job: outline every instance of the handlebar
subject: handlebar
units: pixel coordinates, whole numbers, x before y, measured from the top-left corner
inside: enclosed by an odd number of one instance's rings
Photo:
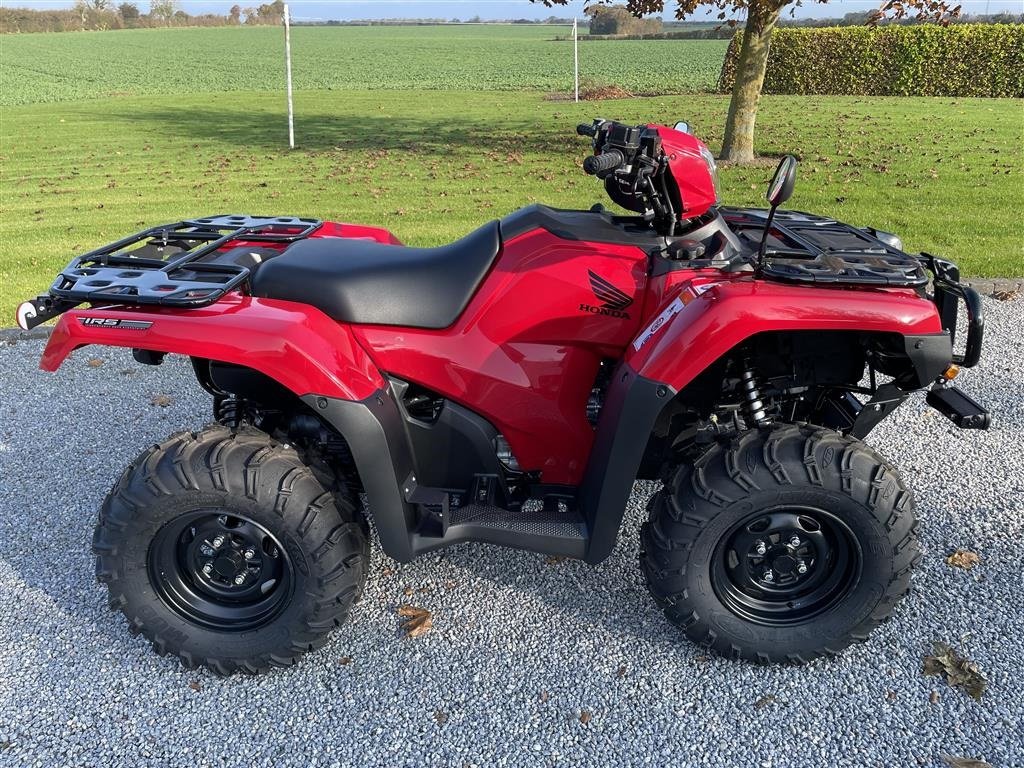
[[[583,162],[583,170],[590,175],[595,175],[612,170],[623,164],[625,159],[623,155],[619,150],[611,149],[603,152],[599,155],[588,156]]]
[[[577,134],[581,136],[595,137],[597,133],[597,127],[593,124],[587,124],[578,124],[576,130]]]

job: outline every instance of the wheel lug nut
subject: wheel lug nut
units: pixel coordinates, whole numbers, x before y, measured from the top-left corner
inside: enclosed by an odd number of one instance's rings
[[[245,550],[243,554],[245,558],[250,560],[255,558],[256,552],[251,548]]]
[[[774,582],[774,573],[770,570],[765,572],[763,576],[763,580],[767,582]]]
[[[793,536],[789,542],[790,546],[795,547],[793,548],[801,546],[801,541],[798,536]]]
[[[242,574],[237,575],[234,580],[235,585],[239,585],[239,586],[243,584],[245,580],[245,576]]]
[[[211,563],[207,563],[203,566],[202,570],[204,574],[209,575],[212,573],[213,567]]]
[[[797,565],[797,572],[800,574],[805,574],[808,569],[807,563],[801,561]]]
[[[213,539],[211,543],[214,548],[219,548],[223,545],[224,541],[224,536],[218,535]]]
[[[764,541],[758,540],[755,546],[755,551],[757,554],[762,556],[767,553],[767,547]]]

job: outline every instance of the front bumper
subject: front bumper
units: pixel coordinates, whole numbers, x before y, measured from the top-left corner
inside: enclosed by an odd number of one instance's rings
[[[984,331],[984,317],[980,294],[971,287],[961,284],[959,269],[953,262],[941,259],[930,254],[922,253],[921,260],[933,277],[933,300],[938,308],[943,328],[949,332],[951,341],[955,344],[959,306],[963,301],[967,314],[967,337],[962,355],[954,352],[952,363],[964,367],[974,367],[980,360]]]
[[[957,265],[929,254],[921,254],[922,261],[933,277],[933,300],[938,309],[943,328],[948,331],[953,348],[952,363],[958,366],[972,367],[980,361],[984,332],[984,317],[981,297],[975,289],[960,283],[960,274]],[[963,429],[988,429],[991,423],[991,416],[987,410],[962,391],[945,381],[941,381],[931,387],[926,399],[928,404]],[[961,301],[965,307],[967,318],[966,328],[967,334],[962,353],[956,353],[957,320]]]

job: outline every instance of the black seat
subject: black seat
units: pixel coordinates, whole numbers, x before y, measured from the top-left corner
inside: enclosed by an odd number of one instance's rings
[[[499,253],[501,246],[499,222],[493,221],[453,243],[435,248],[414,248],[346,238],[308,238],[294,243],[280,255],[261,264],[252,278],[253,296],[287,300],[311,304],[339,322],[388,325],[437,329],[449,327],[463,311]]]

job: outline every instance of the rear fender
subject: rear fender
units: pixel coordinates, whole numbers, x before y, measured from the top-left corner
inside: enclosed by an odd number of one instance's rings
[[[950,363],[952,346],[934,304],[911,291],[823,289],[742,279],[717,283],[685,284],[680,292],[662,305],[658,314],[633,341],[608,390],[580,494],[581,505],[592,534],[585,560],[594,563],[602,561],[612,550],[649,439],[662,410],[702,372],[740,344],[759,333],[794,331],[854,331],[899,334],[907,340],[907,354],[913,356],[916,347],[923,353],[914,362],[920,379],[935,378]]]
[[[343,400],[362,401],[385,386],[384,378],[347,326],[336,322],[318,310],[300,303],[233,295],[205,308],[180,309],[107,307],[84,310],[72,310],[63,314],[50,336],[39,366],[46,371],[56,371],[71,352],[86,345],[126,347],[214,360],[249,367],[273,379],[298,396],[313,394]]]
[[[69,311],[63,315],[51,335],[39,367],[54,372],[73,350],[92,344],[143,349],[159,353],[173,353],[238,365],[260,372],[287,388],[344,437],[349,445],[375,521],[383,551],[403,562],[412,558],[410,538],[414,508],[404,500],[402,483],[415,478],[407,436],[389,385],[346,325],[337,323],[313,307],[293,302],[235,296],[226,297],[212,306],[184,310],[107,308]]]

